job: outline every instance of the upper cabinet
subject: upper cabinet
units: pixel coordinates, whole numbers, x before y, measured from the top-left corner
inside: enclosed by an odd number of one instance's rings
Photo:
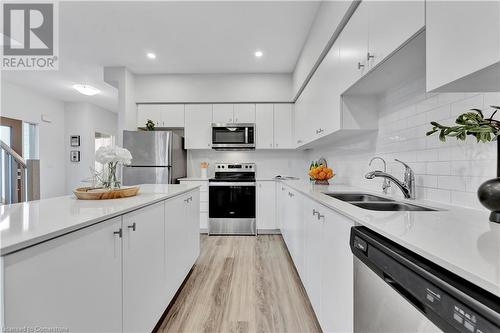
[[[233,123],[234,121],[234,105],[232,104],[214,104],[213,107],[213,123]]]
[[[290,149],[294,147],[293,142],[292,124],[293,118],[293,104],[275,104],[274,107],[274,148],[281,149]]]
[[[255,123],[255,113],[256,105],[254,104],[235,104],[234,107],[234,122],[237,123]]]
[[[256,149],[290,149],[294,148],[292,131],[293,125],[293,104],[257,104],[256,107],[255,117],[256,129]]]
[[[414,34],[424,27],[425,23],[425,4],[423,0],[418,1],[373,1],[364,3],[368,18],[368,49],[365,56],[369,70],[374,67],[393,52]]]
[[[257,104],[256,107],[256,145],[256,149],[274,149],[274,104]]]
[[[155,124],[156,127],[173,128],[180,128],[184,127],[184,104],[139,104],[137,107],[137,128],[145,128],[147,120],[152,120]]]
[[[500,1],[426,1],[426,57],[427,65],[426,69],[427,91],[462,92],[487,91],[500,91]]]
[[[213,123],[255,123],[255,111],[256,107],[255,104],[213,104]]]
[[[395,1],[362,1],[356,9],[297,100],[295,107],[295,146],[308,148],[317,143],[323,143],[359,134],[358,130],[376,130],[378,121],[376,112],[373,108],[373,95],[364,96],[361,90],[353,97],[350,90],[361,82],[367,82],[366,78],[379,69],[381,64],[391,57],[424,27],[424,1]],[[382,81],[374,84],[384,84]],[[373,87],[368,88],[373,91]]]
[[[211,134],[212,112],[212,104],[185,104],[185,149],[211,149]]]

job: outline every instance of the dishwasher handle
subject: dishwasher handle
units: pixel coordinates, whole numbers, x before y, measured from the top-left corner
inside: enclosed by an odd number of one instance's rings
[[[394,289],[420,311],[425,313],[425,305],[409,292],[400,284],[388,275],[385,273],[383,273],[383,280]]]

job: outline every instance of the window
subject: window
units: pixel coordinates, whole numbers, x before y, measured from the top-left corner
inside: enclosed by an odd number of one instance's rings
[[[0,152],[0,161],[1,165],[0,168],[1,172],[0,173],[0,179],[1,185],[0,192],[1,190],[0,196],[1,204],[6,203],[6,198],[8,189],[6,187],[7,181],[6,176],[7,178],[7,171],[5,168],[6,164],[5,163],[6,158],[6,154],[3,148]],[[11,145],[12,130],[10,126],[0,125],[0,138],[3,142],[9,146]]]
[[[97,151],[100,147],[105,146],[114,145],[115,140],[114,136],[108,134],[97,132],[95,132],[95,151]],[[97,162],[95,162],[95,170],[98,172],[102,171],[103,167],[103,165]]]
[[[23,157],[26,159],[38,159],[37,144],[37,126],[38,125],[26,122],[23,122]]]

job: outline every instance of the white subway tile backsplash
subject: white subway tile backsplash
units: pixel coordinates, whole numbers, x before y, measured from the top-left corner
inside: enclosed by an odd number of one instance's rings
[[[466,179],[465,177],[455,176],[438,176],[437,181],[437,187],[443,189],[450,190],[465,191],[466,189]]]
[[[484,209],[477,199],[477,188],[485,181],[496,176],[496,143],[476,143],[474,137],[468,137],[465,142],[450,138],[444,142],[440,142],[437,133],[427,138],[426,134],[431,128],[430,122],[435,121],[448,125],[454,125],[457,115],[474,108],[484,109],[486,116],[490,114],[488,105],[500,105],[500,93],[451,93],[429,94],[417,92],[412,96],[408,96],[408,88],[403,87],[392,96],[386,96],[384,100],[385,106],[381,106],[379,121],[379,132],[371,151],[364,150],[359,152],[333,149],[327,151],[313,148],[310,153],[313,159],[319,156],[325,156],[339,175],[335,180],[377,191],[381,190],[381,181],[363,179],[364,173],[370,169],[367,164],[370,158],[377,155],[386,159],[389,173],[402,179],[404,170],[401,164],[394,162],[394,158],[398,158],[410,165],[416,174],[416,184],[417,198],[443,203],[479,209]],[[390,192],[400,197],[399,190],[394,185]],[[403,102],[401,98],[408,98]],[[381,168],[377,163],[376,168]]]
[[[442,162],[427,162],[427,165],[426,174],[431,175],[450,175],[451,171],[450,162],[448,161],[444,161]]]

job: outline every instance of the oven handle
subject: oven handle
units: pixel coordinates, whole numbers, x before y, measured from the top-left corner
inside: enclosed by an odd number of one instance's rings
[[[257,183],[253,182],[209,182],[209,186],[233,186],[237,187],[246,186],[251,186],[255,187]]]

